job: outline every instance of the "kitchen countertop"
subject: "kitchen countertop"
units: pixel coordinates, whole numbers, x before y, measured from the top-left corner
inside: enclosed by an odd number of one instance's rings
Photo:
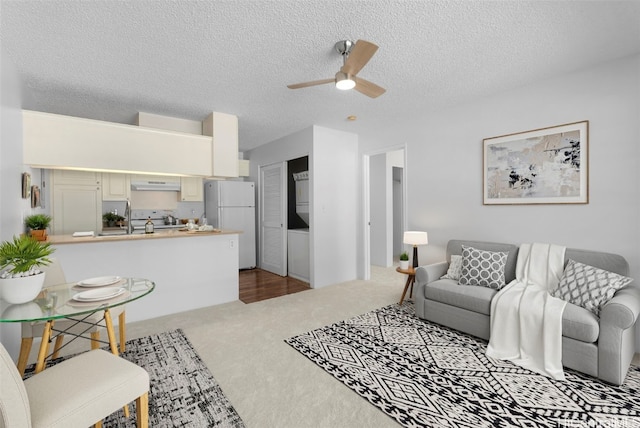
[[[62,244],[87,243],[140,240],[178,238],[183,238],[201,236],[223,235],[238,234],[243,231],[230,230],[212,231],[186,231],[171,229],[158,231],[150,234],[139,233],[133,234],[112,235],[81,237],[74,237],[71,235],[49,235],[47,242],[55,245]]]

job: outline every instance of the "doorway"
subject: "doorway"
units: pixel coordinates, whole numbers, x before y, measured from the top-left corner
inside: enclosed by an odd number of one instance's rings
[[[370,279],[371,271],[371,265],[385,267],[393,266],[395,258],[399,255],[403,248],[402,239],[403,232],[406,228],[406,159],[404,146],[365,155],[363,161],[364,183],[364,257],[364,279]]]

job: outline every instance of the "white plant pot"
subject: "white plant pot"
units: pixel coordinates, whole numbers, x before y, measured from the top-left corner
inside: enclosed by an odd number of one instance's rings
[[[407,270],[409,267],[409,260],[400,260],[400,268],[404,270]]]
[[[35,299],[42,289],[43,287],[45,277],[45,273],[43,272],[30,276],[18,278],[10,278],[0,279],[0,298],[12,304],[19,304],[29,302]]]

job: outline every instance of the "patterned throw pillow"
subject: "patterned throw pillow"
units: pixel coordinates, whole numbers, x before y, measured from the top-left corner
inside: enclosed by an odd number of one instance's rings
[[[601,307],[609,301],[617,291],[632,282],[632,278],[627,277],[611,272],[578,262],[570,259],[565,268],[563,276],[558,285],[550,294],[555,297],[584,308],[599,316]]]
[[[462,263],[461,274],[459,284],[466,285],[475,285],[487,287],[498,290],[505,286],[505,268],[508,252],[495,252],[478,249],[462,245]]]
[[[445,275],[440,278],[443,279],[451,279],[456,281],[460,279],[462,264],[462,255],[451,255],[451,262]]]

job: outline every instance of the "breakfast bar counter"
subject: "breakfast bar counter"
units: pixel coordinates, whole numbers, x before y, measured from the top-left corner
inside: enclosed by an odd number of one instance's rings
[[[174,229],[147,234],[118,235],[89,237],[74,237],[70,235],[49,236],[49,241],[55,250],[52,256],[59,260],[69,282],[79,281],[85,278],[115,275],[126,277],[153,278],[156,285],[155,291],[149,297],[127,305],[127,321],[137,321],[239,300],[239,235],[240,231],[202,232],[187,232]]]
[[[241,231],[227,230],[201,231],[194,230],[188,231],[177,229],[169,229],[147,234],[143,233],[123,234],[109,234],[93,236],[54,235],[48,235],[48,242],[55,245],[60,244],[94,243],[116,241],[124,241],[157,239],[178,238],[213,235],[230,235],[242,233]]]

